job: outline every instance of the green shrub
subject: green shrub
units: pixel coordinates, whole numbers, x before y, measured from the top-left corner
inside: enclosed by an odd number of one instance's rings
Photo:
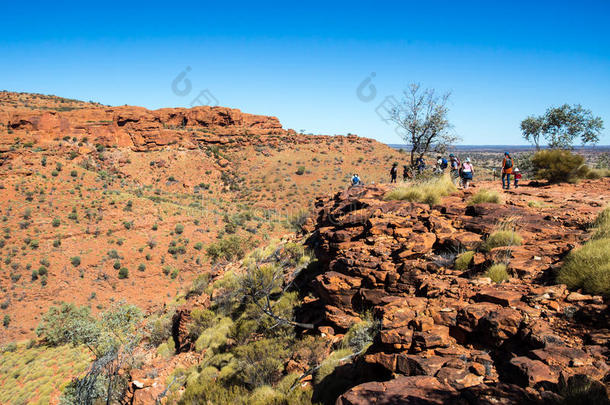
[[[113,267],[115,270],[119,270],[121,267],[121,262],[117,260],[113,263]]]
[[[239,259],[243,258],[250,244],[250,242],[236,235],[231,235],[226,237],[225,237],[215,243],[210,244],[206,249],[206,253],[213,263],[214,263],[221,259],[228,261],[235,259],[239,260]]]
[[[61,223],[61,220],[58,218],[54,218],[52,221],[52,226],[55,227],[59,227]]]
[[[152,316],[148,318],[147,326],[150,343],[155,346],[158,346],[172,337],[172,319],[175,311],[173,311],[168,313],[161,316]]]
[[[90,325],[94,323],[94,319],[90,315],[90,308],[85,306],[78,307],[70,303],[63,303],[59,306],[53,306],[43,315],[41,320],[35,331],[37,335],[45,340],[49,345],[56,346],[68,343],[74,343],[77,338],[75,334],[77,325]]]
[[[363,321],[353,324],[343,338],[340,347],[349,349],[354,353],[358,353],[362,352],[371,345],[376,335],[378,334],[380,325],[378,321],[374,320],[368,313]]]
[[[457,257],[455,261],[454,268],[457,270],[464,271],[468,269],[473,260],[475,253],[474,251],[467,251],[457,256]]]
[[[522,244],[522,237],[517,233],[511,230],[500,229],[490,234],[484,244],[484,248],[487,252],[493,249],[493,248],[505,246],[516,246]]]
[[[239,365],[239,377],[249,388],[256,388],[265,385],[273,385],[280,379],[284,364],[289,354],[289,352],[283,339],[261,339],[236,348],[234,352]]]
[[[127,268],[126,267],[122,267],[119,271],[118,276],[119,279],[124,279],[129,277],[129,272]]]
[[[488,268],[485,274],[488,277],[495,283],[501,283],[509,279],[509,275],[507,271],[507,265],[500,263],[499,264],[495,264]]]
[[[483,189],[474,194],[469,201],[468,204],[471,205],[483,203],[494,203],[498,204],[502,203],[502,197],[498,192],[489,190]]]
[[[72,170],[70,174],[72,178],[73,177],[77,177],[78,176],[78,172],[76,170]]]
[[[47,267],[46,267],[43,265],[41,265],[38,270],[38,275],[43,276],[47,274],[48,272]]]
[[[546,180],[551,183],[570,182],[575,182],[585,177],[590,170],[585,164],[585,160],[583,156],[578,155],[566,150],[553,149],[551,150],[545,150],[537,152],[532,158],[532,163],[536,179]]]
[[[184,231],[184,225],[180,224],[177,224],[174,229],[175,233],[179,235],[183,233]]]
[[[306,169],[305,170],[305,166],[299,166],[296,171],[297,176],[298,175],[302,175],[304,174]]]
[[[142,272],[146,270],[146,265],[144,263],[140,263],[138,267],[138,270]]]
[[[198,250],[202,250],[203,246],[203,243],[202,242],[198,242],[194,245],[194,249]]]
[[[606,238],[592,240],[586,243],[581,247],[573,250],[568,254],[558,274],[557,281],[565,284],[570,288],[574,289],[581,288],[590,293],[595,294],[602,294],[606,296],[610,296],[610,248],[610,239]]]
[[[440,203],[442,197],[449,195],[457,190],[449,175],[446,175],[441,177],[435,177],[431,179],[415,183],[411,185],[403,186],[398,187],[386,194],[385,199],[388,200],[401,200],[426,203],[431,205]]]
[[[71,264],[75,267],[78,267],[81,263],[81,258],[79,256],[75,256],[70,259]]]
[[[3,318],[3,325],[6,329],[8,327],[11,321],[11,317],[7,314],[5,314]]]
[[[202,331],[196,341],[195,346],[196,350],[201,353],[201,352],[209,350],[211,354],[218,353],[221,347],[226,344],[229,334],[233,325],[233,321],[229,318],[221,318],[216,320],[213,326]]]

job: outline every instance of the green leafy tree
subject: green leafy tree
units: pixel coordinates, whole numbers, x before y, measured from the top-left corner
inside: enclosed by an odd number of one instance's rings
[[[535,146],[536,150],[540,150],[540,143],[541,137],[543,133],[544,117],[529,116],[521,122],[521,128],[524,139]]]
[[[552,107],[546,110],[545,115],[536,117],[532,116],[528,117],[521,122],[521,128],[524,139],[534,144],[538,150],[540,147],[540,138],[544,137],[550,148],[559,149],[571,148],[578,137],[583,145],[598,143],[600,134],[604,127],[601,117],[594,116],[590,110],[583,108],[580,104],[572,105],[564,104],[558,107]]]

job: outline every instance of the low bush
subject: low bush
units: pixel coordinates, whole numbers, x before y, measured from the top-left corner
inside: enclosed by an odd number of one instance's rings
[[[502,203],[502,196],[498,192],[490,190],[483,189],[474,194],[470,199],[468,203],[469,205],[473,205],[483,203],[494,203],[498,204]]]
[[[516,246],[522,244],[522,237],[517,233],[511,230],[500,229],[500,230],[495,231],[488,236],[484,244],[484,248],[487,252],[493,249],[493,248],[505,246]]]
[[[532,162],[535,178],[542,180],[546,180],[551,183],[570,182],[572,183],[586,177],[590,170],[585,164],[584,157],[566,150],[552,149],[537,152],[532,158]]]
[[[63,303],[59,306],[52,306],[42,317],[41,321],[35,330],[35,333],[46,341],[48,345],[55,346],[75,342],[75,331],[78,325],[83,326],[92,325],[95,321],[90,314],[90,308],[86,306],[78,307],[70,303]]]
[[[129,277],[129,272],[127,268],[126,267],[122,267],[119,271],[118,276],[119,279],[124,279]]]
[[[385,199],[388,200],[402,200],[426,203],[431,205],[440,203],[442,197],[449,195],[457,190],[449,175],[444,175],[446,176],[437,177],[424,181],[414,183],[410,185],[400,186],[386,194]]]
[[[592,240],[586,243],[581,247],[573,250],[569,253],[557,276],[557,282],[566,284],[569,288],[574,289],[582,288],[587,292],[594,294],[601,294],[606,296],[610,296],[610,248],[610,239],[606,238]]]
[[[213,263],[214,263],[221,259],[228,261],[235,259],[239,260],[239,259],[243,258],[250,244],[250,242],[236,235],[232,235],[225,237],[215,243],[208,245],[206,253]]]
[[[467,251],[457,256],[457,257],[455,261],[454,268],[457,270],[464,271],[468,269],[473,260],[475,253],[474,251]]]
[[[184,231],[184,225],[180,224],[177,224],[175,227],[175,233],[179,235],[183,233]]]
[[[305,166],[299,166],[296,171],[297,176],[298,175],[302,175],[304,174],[306,169]]]
[[[507,271],[507,265],[500,263],[499,264],[495,264],[488,268],[485,274],[487,278],[488,276],[494,283],[501,283],[509,279],[509,275]]]
[[[81,258],[79,256],[75,256],[70,259],[71,264],[75,267],[78,267],[81,263]]]

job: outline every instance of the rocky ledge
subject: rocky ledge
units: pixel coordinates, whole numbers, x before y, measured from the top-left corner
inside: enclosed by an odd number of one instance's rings
[[[355,187],[317,202],[317,220],[309,224],[310,237],[308,243],[314,250],[324,270],[313,279],[311,286],[315,296],[301,312],[303,320],[315,323],[327,334],[341,335],[367,312],[381,320],[381,331],[352,374],[352,388],[339,397],[337,404],[454,403],[536,403],[557,398],[567,384],[575,384],[586,376],[604,389],[610,372],[608,361],[610,338],[608,304],[603,298],[569,291],[565,285],[554,284],[554,275],[566,253],[587,238],[587,226],[599,204],[566,200],[551,211],[533,209],[512,199],[503,204],[467,205],[468,195],[463,193],[446,198],[442,204],[433,206],[403,201],[385,201],[383,197],[388,190],[385,186]],[[479,249],[487,237],[499,224],[509,220],[514,223],[524,242],[519,246]],[[507,262],[511,279],[498,285],[482,275],[484,270],[497,261]],[[454,264],[456,254],[467,250],[477,251],[466,269],[456,270]]]

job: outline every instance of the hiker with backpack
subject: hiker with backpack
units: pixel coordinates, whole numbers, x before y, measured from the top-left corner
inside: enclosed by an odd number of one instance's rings
[[[362,185],[361,179],[357,173],[354,173],[351,179],[351,185],[353,186]]]
[[[463,189],[468,189],[470,181],[473,179],[474,171],[473,165],[471,163],[470,158],[466,158],[465,162],[461,164],[460,169],[460,173],[462,184]]]
[[[406,182],[411,176],[407,165],[403,165],[403,181],[405,181]]]
[[[439,155],[437,159],[436,166],[436,173],[441,175],[445,172],[443,171],[448,167],[448,163],[447,159]]]
[[[418,174],[422,174],[424,172],[426,165],[424,160],[423,157],[419,157],[416,161],[417,171],[418,169]]]
[[[450,163],[450,176],[453,182],[457,185],[458,180],[460,177],[459,170],[461,165],[460,161],[454,154],[450,154],[449,156],[450,160],[449,165]]]
[[[518,185],[519,181],[522,177],[522,175],[519,169],[517,168],[515,168],[514,171],[514,187],[517,188],[518,188]]]
[[[513,171],[513,160],[508,151],[504,152],[504,158],[502,164],[502,185],[503,189],[510,190],[510,178]]]
[[[393,163],[392,167],[390,171],[391,180],[390,183],[396,183],[397,173],[397,163]]]

